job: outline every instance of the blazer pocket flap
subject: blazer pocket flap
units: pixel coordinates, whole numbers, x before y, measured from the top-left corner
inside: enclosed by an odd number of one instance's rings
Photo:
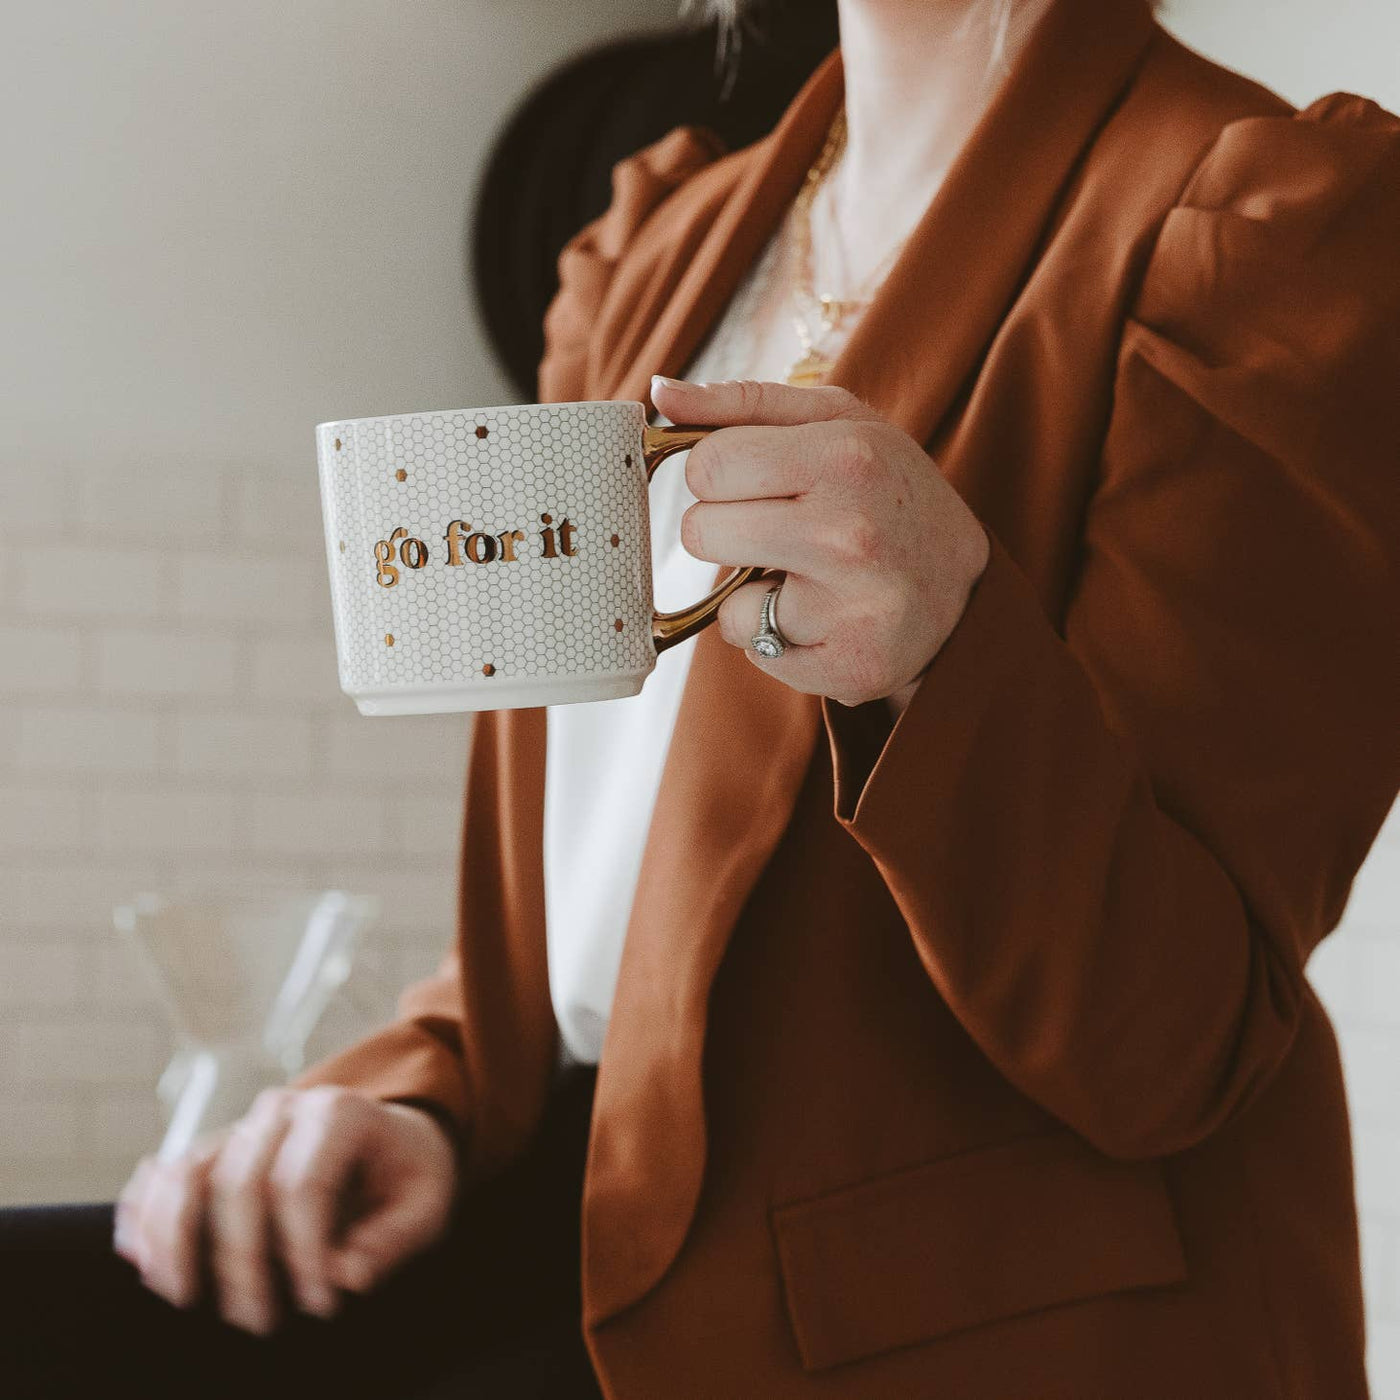
[[[1168,1194],[1157,1162],[1122,1162],[1102,1156],[1072,1133],[1056,1131],[934,1161],[774,1210],[773,1223],[790,1316],[805,1369],[815,1370],[1000,1318],[1125,1289],[1179,1282],[1186,1277],[1184,1254]]]

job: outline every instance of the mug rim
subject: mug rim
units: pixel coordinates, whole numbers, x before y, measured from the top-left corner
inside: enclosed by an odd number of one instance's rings
[[[373,415],[351,419],[332,419],[316,424],[317,430],[334,426],[346,427],[370,423],[382,423],[417,418],[427,418],[457,415],[506,414],[512,415],[543,409],[573,407],[605,407],[616,408],[628,406],[645,407],[638,399],[610,399],[606,400],[572,400],[537,403],[422,410],[382,415]]]

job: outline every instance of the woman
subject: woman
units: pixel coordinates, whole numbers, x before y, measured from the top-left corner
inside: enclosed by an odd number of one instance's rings
[[[225,1317],[263,1332],[275,1323],[268,1271],[280,1255],[302,1307],[327,1316],[439,1238],[452,1203],[510,1181],[583,1093],[550,1200],[582,1194],[582,1321],[590,1371],[614,1400],[652,1397],[1034,1397],[1035,1400],[1365,1396],[1360,1279],[1342,1071],[1325,1013],[1303,977],[1400,783],[1395,562],[1400,549],[1400,121],[1359,97],[1332,96],[1303,111],[1185,50],[1157,27],[1144,0],[843,0],[842,46],[759,146],[723,157],[700,132],[678,131],[617,170],[613,208],[573,242],[549,322],[541,395],[553,399],[649,396],[662,416],[720,429],[689,457],[689,504],[683,539],[703,583],[718,565],[768,566],[634,703],[484,716],[474,738],[463,849],[462,922],[441,974],[405,993],[402,1020],[261,1102],[236,1131],[177,1164],[144,1165],[123,1198],[118,1245],[159,1293],[189,1303],[196,1287],[198,1227],[209,1227],[215,1291]],[[469,1393],[586,1394],[591,1378]],[[658,532],[688,497],[657,479]],[[690,582],[679,554],[661,560],[662,584]]]

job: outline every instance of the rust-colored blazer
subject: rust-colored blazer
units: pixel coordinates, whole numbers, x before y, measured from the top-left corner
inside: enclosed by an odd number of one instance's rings
[[[964,616],[892,732],[879,705],[846,712],[777,685],[711,630],[699,640],[646,851],[599,1076],[584,1196],[584,1330],[612,1400],[902,1400],[1353,1400],[1366,1394],[1355,1210],[1342,1075],[1331,1026],[1303,975],[1400,785],[1400,121],[1363,99],[1335,95],[1303,111],[1185,49],[1155,25],[1143,0],[1055,0],[850,343],[833,375],[915,436],[988,527],[993,551]],[[437,977],[407,991],[398,1023],[301,1077],[436,1106],[460,1126],[469,1181],[508,1164],[537,1122],[557,1053],[546,966],[541,856],[545,713],[483,715],[468,775],[458,946]],[[681,130],[617,168],[614,206],[566,250],[540,383],[546,398],[644,397],[651,372],[680,372],[790,202],[842,96],[834,55],[767,140],[726,157],[704,133]]]

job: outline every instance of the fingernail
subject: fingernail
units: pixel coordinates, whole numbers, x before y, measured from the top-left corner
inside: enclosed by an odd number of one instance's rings
[[[685,381],[657,374],[652,376],[651,382],[653,393],[659,387],[670,389],[685,387]]]

